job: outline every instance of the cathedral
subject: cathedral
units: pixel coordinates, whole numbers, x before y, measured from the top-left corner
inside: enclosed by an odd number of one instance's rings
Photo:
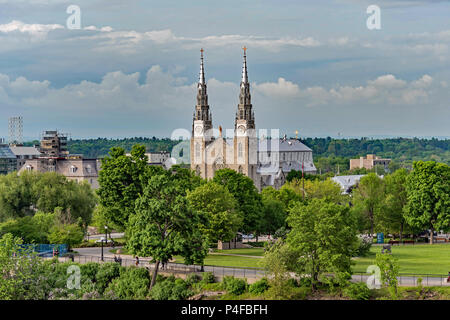
[[[240,85],[239,100],[235,117],[234,129],[228,130],[225,138],[221,126],[217,131],[212,124],[212,115],[208,101],[207,87],[205,77],[203,49],[201,51],[201,59],[196,104],[193,116],[192,131],[190,146],[190,157],[191,169],[203,178],[210,179],[214,177],[215,171],[224,168],[232,169],[251,178],[258,190],[270,185],[277,189],[285,183],[285,174],[291,170],[302,170],[307,173],[316,173],[312,158],[312,151],[298,140],[277,137],[269,139],[263,136],[258,136],[256,132],[255,117],[251,101],[250,86],[248,78],[246,48],[244,47],[242,74]]]

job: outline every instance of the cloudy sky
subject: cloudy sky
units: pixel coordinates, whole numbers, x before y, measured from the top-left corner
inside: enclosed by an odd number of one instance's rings
[[[114,0],[0,0],[0,137],[8,137],[8,117],[20,115],[24,117],[24,137],[37,137],[44,129],[57,129],[76,137],[170,136],[175,128],[191,129],[199,67],[199,49],[204,48],[209,100],[215,127],[232,128],[238,100],[243,46],[247,46],[249,75],[257,128],[279,128],[281,132],[292,136],[297,129],[301,136],[386,136],[450,136],[450,1],[416,0],[329,0],[311,1],[289,0],[229,0],[225,1],[169,0],[160,1]],[[368,30],[366,21],[370,15],[365,11],[371,3],[381,7],[381,30]],[[66,11],[71,4],[81,8],[81,29],[68,29],[66,22],[70,15]]]

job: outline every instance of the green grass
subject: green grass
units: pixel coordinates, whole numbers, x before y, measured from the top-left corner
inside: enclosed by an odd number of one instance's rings
[[[204,265],[225,266],[231,267],[252,268],[262,268],[258,263],[262,260],[248,257],[232,256],[213,254],[215,255],[209,255],[205,258]],[[179,256],[175,256],[176,263],[184,263],[184,259]]]
[[[214,251],[218,253],[229,254],[235,254],[253,256],[263,256],[264,254],[264,249],[262,248],[242,248],[244,249],[240,249],[220,250],[216,250]]]
[[[399,259],[400,273],[411,273],[438,274],[447,275],[450,270],[450,245],[442,244],[437,244],[429,245],[426,244],[422,245],[412,245],[398,246],[396,245],[392,246],[392,255]],[[372,246],[370,253],[367,257],[355,258],[356,265],[353,266],[353,272],[366,272],[368,266],[374,264],[376,252],[377,253],[381,252],[382,246]]]

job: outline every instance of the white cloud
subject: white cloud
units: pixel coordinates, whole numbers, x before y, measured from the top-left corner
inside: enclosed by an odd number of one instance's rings
[[[27,24],[17,20],[13,20],[13,21],[7,24],[0,24],[0,32],[5,33],[10,33],[14,32],[27,33],[33,36],[40,38],[44,37],[51,31],[59,29],[64,29],[64,26],[57,24]]]

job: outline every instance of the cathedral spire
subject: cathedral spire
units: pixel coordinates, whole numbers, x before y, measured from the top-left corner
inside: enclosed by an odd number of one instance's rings
[[[250,89],[250,84],[248,80],[247,61],[246,53],[247,49],[246,47],[243,48],[244,52],[243,59],[242,76],[240,85],[240,89],[238,109],[236,115],[236,121],[235,125],[237,129],[239,124],[241,125],[245,123],[245,128],[255,128],[254,119],[254,114],[252,110],[251,98]]]
[[[212,126],[211,111],[210,113],[208,102],[207,87],[205,79],[204,60],[204,52],[203,48],[199,51],[201,52],[200,63],[200,67],[199,78],[197,88],[197,101],[194,113],[194,121],[198,121],[202,122],[203,130],[209,130]]]
[[[203,48],[200,50],[201,54],[201,62],[200,67],[199,80],[199,84],[205,84],[205,80],[204,67],[204,63],[203,54],[204,50]]]
[[[247,48],[245,46],[243,47],[244,53],[243,60],[242,77],[241,84],[247,84],[248,82],[247,64],[246,56],[246,52]]]

